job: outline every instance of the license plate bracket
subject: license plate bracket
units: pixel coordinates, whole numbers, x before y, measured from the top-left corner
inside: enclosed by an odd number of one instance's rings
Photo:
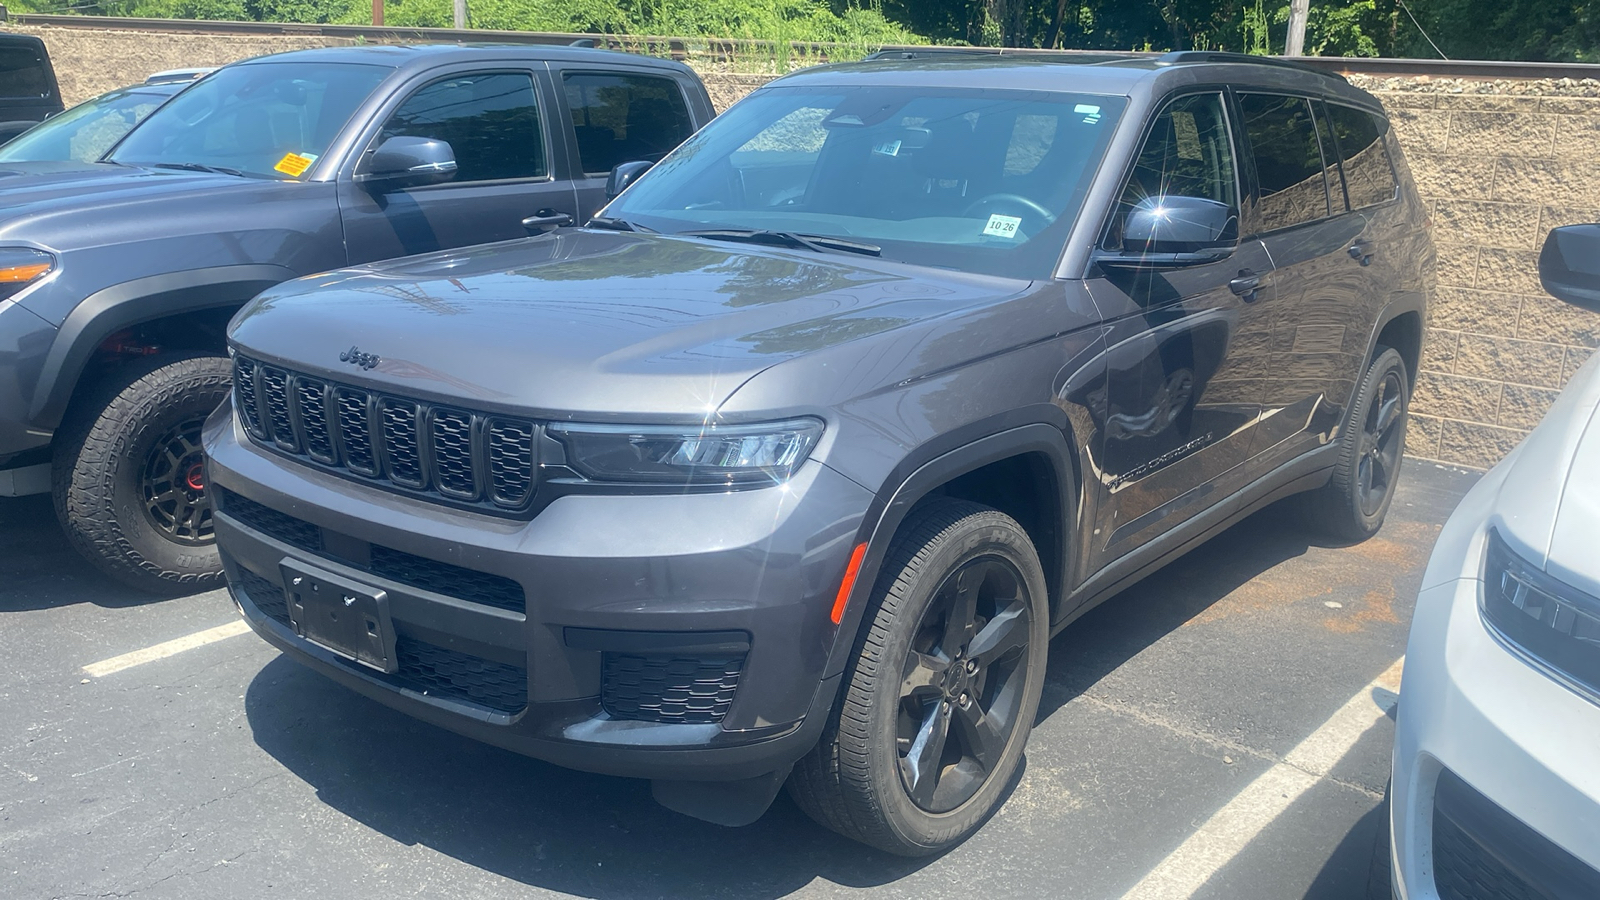
[[[360,664],[391,675],[399,670],[395,650],[395,634],[386,591],[285,558],[280,564],[292,628],[298,636]]]

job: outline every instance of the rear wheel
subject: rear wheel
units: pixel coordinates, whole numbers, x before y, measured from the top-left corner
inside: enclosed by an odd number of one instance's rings
[[[230,381],[229,361],[221,357],[189,354],[154,357],[119,371],[118,377],[103,384],[61,431],[54,465],[53,490],[58,517],[75,547],[101,570],[131,587],[154,592],[207,589],[221,583],[220,559],[214,542],[210,499],[206,491],[200,435],[205,418],[227,397]]]
[[[1381,347],[1365,375],[1345,422],[1339,458],[1328,486],[1305,496],[1303,508],[1308,525],[1340,541],[1358,542],[1374,535],[1383,523],[1397,484],[1404,446],[1410,396],[1406,365],[1397,350]]]
[[[1026,532],[1007,515],[973,503],[940,498],[915,511],[891,547],[867,617],[866,628],[840,702],[818,746],[796,766],[788,786],[797,803],[818,822],[846,836],[894,853],[915,856],[939,852],[965,839],[995,811],[1017,770],[1042,690],[1048,635],[1048,611],[1042,567]]]

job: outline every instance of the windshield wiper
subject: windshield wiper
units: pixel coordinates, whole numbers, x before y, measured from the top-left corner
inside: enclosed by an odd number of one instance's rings
[[[804,234],[786,231],[743,229],[715,229],[681,232],[686,236],[702,237],[719,240],[738,241],[811,250],[815,252],[846,252],[872,256],[881,256],[882,248],[877,245],[824,235]]]
[[[589,221],[588,227],[619,231],[657,233],[655,229],[615,217],[596,216]]]
[[[238,170],[225,167],[213,166],[196,163],[185,162],[183,163],[154,163],[152,167],[158,168],[215,173],[243,177],[243,173]]]

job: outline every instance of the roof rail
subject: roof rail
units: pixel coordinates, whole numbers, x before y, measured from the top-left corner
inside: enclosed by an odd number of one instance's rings
[[[1232,63],[1269,66],[1313,73],[1343,80],[1342,76],[1325,69],[1279,57],[1255,55],[1221,51],[1199,51],[1189,50],[1164,53],[1157,57],[1158,63],[1173,65],[1188,63]]]
[[[1155,56],[1134,52],[1079,50],[1050,50],[1034,48],[1015,48],[952,46],[901,46],[882,49],[863,58],[867,61],[924,59],[947,57],[993,57],[998,56],[1027,58],[1067,65],[1099,64]]]

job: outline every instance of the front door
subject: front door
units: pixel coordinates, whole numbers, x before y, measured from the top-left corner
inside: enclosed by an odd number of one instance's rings
[[[1241,486],[1258,407],[1256,399],[1266,343],[1261,317],[1254,312],[1271,298],[1271,262],[1260,241],[1246,240],[1223,260],[1175,268],[1132,268],[1102,265],[1088,286],[1108,325],[1106,394],[1096,413],[1100,429],[1097,465],[1102,494],[1090,567],[1096,569],[1226,499]],[[1223,96],[1204,92],[1175,99],[1157,116],[1126,185],[1100,251],[1102,255],[1127,257],[1119,233],[1129,210],[1150,197],[1195,197],[1229,203],[1237,214],[1239,197],[1236,160]],[[1226,239],[1237,241],[1237,226]]]
[[[579,218],[572,181],[561,178],[549,149],[550,119],[540,101],[541,73],[511,70],[492,72],[465,71],[436,78],[414,89],[389,115],[366,149],[370,152],[393,136],[421,136],[449,142],[458,166],[455,176],[445,183],[407,188],[386,187],[380,182],[341,181],[341,209],[351,264],[527,236],[522,220],[548,210]]]

